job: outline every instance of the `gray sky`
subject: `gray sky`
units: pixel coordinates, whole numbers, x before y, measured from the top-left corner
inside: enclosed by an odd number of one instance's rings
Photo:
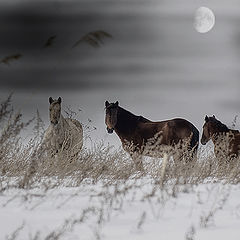
[[[234,116],[239,114],[240,98],[239,64],[240,56],[240,33],[239,22],[240,2],[236,0],[208,0],[203,1],[179,0],[116,0],[42,1],[19,0],[13,1],[0,1],[0,58],[10,55],[19,53],[23,55],[19,60],[13,61],[10,65],[0,64],[0,90],[2,97],[14,91],[14,102],[17,108],[30,115],[38,108],[47,121],[48,96],[56,97],[62,96],[64,106],[72,105],[75,109],[82,108],[83,112],[80,119],[90,118],[94,119],[97,126],[105,132],[103,107],[105,100],[113,101],[119,100],[121,105],[135,113],[140,114],[154,120],[159,120],[178,116],[185,117],[195,123],[200,129],[205,114],[214,114],[229,125]],[[208,34],[197,33],[193,27],[194,15],[195,10],[201,6],[211,7],[216,16],[216,25]],[[95,49],[85,43],[76,48],[71,47],[82,36],[88,32],[102,29],[113,35],[113,39],[106,39],[101,48]],[[44,44],[49,37],[56,35],[55,41],[52,47],[44,48]]]

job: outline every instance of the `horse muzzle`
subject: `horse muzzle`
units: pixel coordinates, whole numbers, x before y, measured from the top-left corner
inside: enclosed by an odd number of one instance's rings
[[[207,141],[203,139],[201,139],[201,143],[202,145],[206,145]]]
[[[111,129],[107,127],[107,132],[110,134],[112,134],[114,130],[112,127]]]
[[[51,124],[56,125],[58,124],[58,121],[51,121]]]

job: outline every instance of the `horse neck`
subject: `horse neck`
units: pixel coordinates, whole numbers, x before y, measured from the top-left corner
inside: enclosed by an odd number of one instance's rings
[[[53,126],[53,132],[54,130],[55,134],[60,135],[64,133],[64,130],[66,127],[67,122],[66,121],[62,115],[61,113],[60,116],[60,117],[58,122],[56,126]]]
[[[217,131],[215,131],[211,134],[212,136],[211,138],[214,144],[219,143],[219,141],[222,141],[223,137],[227,135],[226,134],[230,132],[232,130],[230,129],[225,125],[221,123],[221,125]]]
[[[135,130],[137,123],[138,117],[130,112],[120,107],[119,106],[117,118],[117,123],[115,127],[115,130],[117,134],[128,134]]]

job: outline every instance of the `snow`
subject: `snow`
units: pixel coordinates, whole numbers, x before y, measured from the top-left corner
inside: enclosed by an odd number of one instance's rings
[[[39,239],[43,239],[53,231],[63,230],[64,234],[59,239],[128,239],[134,240],[147,239],[192,239],[215,239],[224,239],[239,240],[240,236],[240,189],[239,185],[232,185],[221,183],[207,183],[196,186],[180,186],[175,197],[170,192],[170,185],[161,190],[157,190],[154,196],[148,197],[153,188],[153,181],[146,177],[135,181],[131,180],[106,187],[103,183],[91,184],[83,184],[78,187],[69,187],[61,186],[51,189],[36,188],[28,190],[20,189],[9,189],[0,194],[0,239],[4,239],[11,234],[23,224],[23,228],[17,233],[17,239],[32,239],[38,231]],[[130,186],[128,190],[122,191],[126,186]],[[83,211],[87,212],[82,221]],[[68,218],[68,223],[63,225]],[[193,228],[193,234],[190,233]]]

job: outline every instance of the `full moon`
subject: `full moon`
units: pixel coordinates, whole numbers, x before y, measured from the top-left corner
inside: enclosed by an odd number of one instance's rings
[[[197,9],[195,13],[194,26],[197,32],[198,31],[200,33],[206,33],[210,31],[213,27],[215,24],[215,16],[212,10],[206,7],[201,7]]]

